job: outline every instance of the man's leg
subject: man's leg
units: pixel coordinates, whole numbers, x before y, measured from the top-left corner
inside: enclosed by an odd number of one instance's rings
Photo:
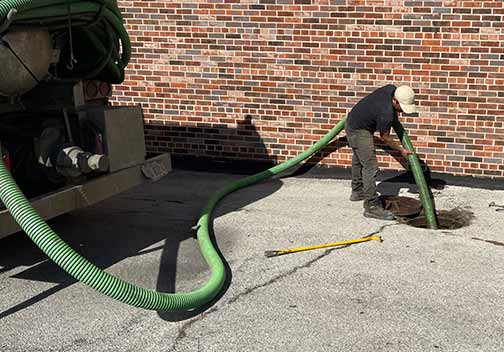
[[[363,191],[362,164],[361,163],[358,156],[358,152],[353,148],[352,163],[352,183],[351,181],[352,193],[350,199],[352,201],[364,200]]]
[[[376,176],[378,172],[378,165],[373,136],[369,131],[358,131],[357,137],[354,141],[356,145],[354,152],[357,152],[357,155],[362,166],[362,178],[363,186],[362,195],[365,199],[364,206],[365,209],[364,216],[387,220],[393,220],[394,218],[393,214],[389,211],[385,210],[378,195],[376,185]]]
[[[378,171],[378,164],[377,162],[373,136],[370,132],[363,130],[359,130],[356,134],[356,138],[354,139],[355,147],[354,151],[357,155],[359,161],[362,166],[361,168],[362,192],[363,197],[367,200],[372,200],[378,197],[376,189],[376,175]]]
[[[349,145],[352,149],[352,160],[351,171],[352,179],[351,186],[352,192],[350,198],[351,201],[359,201],[365,199],[362,195],[363,190],[362,165],[359,159],[358,155],[356,138],[357,138],[355,131],[347,130],[347,140]]]

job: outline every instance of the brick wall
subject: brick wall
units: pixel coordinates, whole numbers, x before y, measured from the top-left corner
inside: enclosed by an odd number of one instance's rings
[[[469,1],[363,0],[201,0],[194,1],[119,1],[133,45],[133,56],[124,84],[115,88],[115,104],[140,104],[145,108],[147,148],[152,152],[168,152],[221,159],[250,159],[280,162],[298,154],[321,137],[350,110],[358,100],[378,87],[389,83],[410,85],[415,89],[421,110],[419,116],[402,119],[419,154],[434,171],[460,175],[504,177],[504,0]],[[336,141],[314,160],[326,166],[350,166],[351,153],[344,143]],[[379,160],[382,168],[401,169],[397,155],[380,149]]]

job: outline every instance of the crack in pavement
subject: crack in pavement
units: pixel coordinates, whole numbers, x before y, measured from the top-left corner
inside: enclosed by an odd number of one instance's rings
[[[244,291],[231,298],[221,307],[215,307],[201,314],[196,318],[192,319],[181,326],[172,346],[169,352],[174,352],[177,350],[177,346],[182,340],[188,336],[187,331],[189,329],[196,323],[201,321],[211,314],[224,308],[225,308],[234,303],[241,298],[246,296],[259,289],[266,287],[294,274],[300,270],[305,269],[310,267],[336,250],[347,248],[352,245],[346,245],[338,247],[326,249],[324,253],[309,261],[302,265],[297,266],[286,272],[276,276],[269,280],[263,283],[247,289]],[[370,234],[377,234],[382,232],[387,227],[401,224],[395,223],[393,224],[387,224],[380,227],[377,231],[374,231]],[[362,237],[370,236],[369,234]],[[199,347],[199,340],[198,345]]]
[[[194,318],[185,323],[180,327],[177,335],[175,338],[171,348],[170,348],[169,352],[175,352],[177,349],[177,347],[180,342],[181,341],[188,336],[186,331],[189,329],[196,323],[203,320],[208,315],[220,309],[217,307],[215,307],[201,314],[196,318]]]
[[[203,313],[199,316],[189,321],[181,326],[172,346],[172,348],[168,351],[173,352],[177,351],[177,346],[183,339],[187,337],[187,330],[191,328],[196,323],[203,320],[209,315],[226,307],[234,303],[239,299],[257,290],[268,286],[293,274],[302,269],[308,268],[315,263],[328,255],[334,250],[346,248],[347,246],[328,249],[324,253],[302,265],[296,267],[271,279],[266,282],[247,289],[233,297],[225,303],[225,305],[221,307],[215,307]]]

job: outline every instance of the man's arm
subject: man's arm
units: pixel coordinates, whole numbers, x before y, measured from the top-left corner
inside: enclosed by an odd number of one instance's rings
[[[404,158],[407,158],[407,156],[412,153],[408,150],[402,147],[399,143],[395,142],[391,135],[390,136],[390,131],[386,132],[380,132],[380,138],[386,145],[395,150],[399,151]]]

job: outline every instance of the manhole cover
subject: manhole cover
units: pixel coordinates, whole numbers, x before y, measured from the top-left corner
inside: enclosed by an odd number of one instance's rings
[[[395,216],[406,217],[414,216],[419,214],[422,208],[421,202],[418,200],[413,198],[400,196],[381,196],[382,201],[385,209],[391,211]]]

